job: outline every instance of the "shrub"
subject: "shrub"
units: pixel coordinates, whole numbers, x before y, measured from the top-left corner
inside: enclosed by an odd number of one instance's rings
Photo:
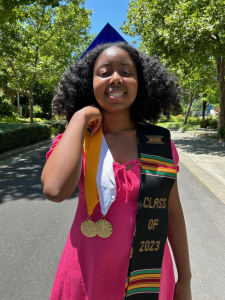
[[[59,116],[55,114],[54,113],[53,117],[55,121],[61,122],[66,121],[66,117],[65,116],[61,117],[63,116]]]
[[[207,128],[209,126],[216,129],[217,127],[218,117],[212,118],[212,116],[210,115],[208,115],[207,118],[206,118],[200,122],[201,128]]]
[[[177,122],[183,122],[183,116],[182,115],[178,115],[176,118]]]
[[[43,123],[44,122],[43,119],[39,118],[33,118],[33,122],[36,123]],[[24,122],[29,122],[30,124],[30,117],[26,119],[24,119]]]
[[[51,132],[52,136],[55,136],[59,134],[64,132],[66,128],[66,122],[61,123],[57,122],[53,122],[49,121],[50,122],[45,122],[51,126]]]
[[[0,153],[14,149],[20,147],[27,146],[29,145],[40,141],[51,137],[51,130],[50,126],[42,124],[26,124],[4,123],[0,123],[0,141],[1,139],[0,148]]]
[[[207,116],[208,121],[209,120],[212,120],[213,118],[213,116],[209,113]]]
[[[8,116],[0,115],[0,122],[15,123],[19,123],[19,121],[17,121],[18,115],[19,114],[14,113],[13,112],[11,116]]]
[[[170,122],[176,122],[177,121],[175,116],[172,116],[171,114],[169,121]]]
[[[61,123],[53,121],[48,121],[37,118],[33,120],[36,122],[38,121],[45,122],[44,124],[38,124],[34,123],[30,124],[28,119],[17,118],[12,120],[12,123],[10,123],[12,117],[7,117],[2,121],[4,122],[6,118],[6,123],[0,123],[0,141],[1,139],[0,148],[0,153],[21,147],[27,146],[38,142],[42,140],[46,139],[64,132],[66,127],[66,123],[65,121]]]
[[[34,105],[33,108],[33,117],[37,118],[41,118],[43,113],[42,107],[38,105]]]
[[[9,100],[4,96],[5,95],[1,93],[0,96],[0,115],[12,116],[13,114],[13,105],[10,100]]]
[[[198,116],[197,117],[193,116],[190,116],[187,121],[187,123],[199,124],[200,125],[201,118],[200,120]]]
[[[206,119],[202,119],[200,124],[201,128],[207,128],[205,127],[209,126],[209,120],[205,118]]]
[[[217,128],[218,118],[215,118],[210,121],[210,125],[211,127],[216,129]]]
[[[192,123],[186,124],[181,123],[183,122],[168,122],[164,123],[160,123],[156,125],[158,125],[171,130],[180,130],[191,131],[195,130],[194,131],[198,129],[199,125],[193,125]]]
[[[168,120],[166,116],[162,115],[161,114],[159,121],[160,123],[164,123],[169,121]]]

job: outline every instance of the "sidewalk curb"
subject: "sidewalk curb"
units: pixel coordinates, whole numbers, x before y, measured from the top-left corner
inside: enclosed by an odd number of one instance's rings
[[[44,140],[40,142],[24,147],[19,148],[14,150],[8,151],[1,154],[0,155],[0,162],[4,161],[5,160],[19,155],[30,151],[32,150],[36,150],[36,149],[46,145],[47,143],[51,143],[52,142],[54,138],[49,138],[51,139]]]

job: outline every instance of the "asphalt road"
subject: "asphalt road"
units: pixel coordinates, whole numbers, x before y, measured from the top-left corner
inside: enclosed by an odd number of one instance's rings
[[[42,194],[42,186],[40,182],[40,176],[45,160],[45,153],[49,147],[49,143],[35,151],[28,152],[14,158],[8,159],[0,163],[0,230],[1,234],[0,255],[0,300],[44,300],[49,298],[56,270],[77,206],[77,190],[70,199],[58,204],[46,200]],[[179,190],[187,226],[192,272],[193,276],[192,283],[193,300],[225,300],[225,223],[224,219],[225,213],[225,205],[212,193],[188,170],[181,164],[178,179]]]

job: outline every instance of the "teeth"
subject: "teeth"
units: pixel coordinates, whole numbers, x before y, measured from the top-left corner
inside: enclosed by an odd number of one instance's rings
[[[113,96],[120,96],[124,94],[122,93],[111,93],[108,95]]]

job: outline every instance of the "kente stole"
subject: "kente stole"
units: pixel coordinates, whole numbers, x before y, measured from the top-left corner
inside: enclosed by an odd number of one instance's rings
[[[135,229],[125,290],[124,299],[135,300],[157,300],[159,296],[160,283],[162,262],[167,235],[168,227],[168,202],[170,193],[176,178],[177,171],[174,165],[172,154],[170,136],[169,130],[153,125],[147,125],[137,124],[137,132],[139,156],[141,171],[141,178]]]

